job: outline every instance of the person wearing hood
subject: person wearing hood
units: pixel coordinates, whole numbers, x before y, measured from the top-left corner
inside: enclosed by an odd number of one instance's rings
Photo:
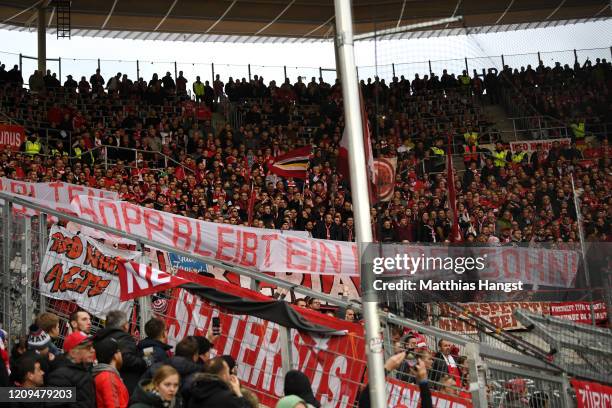
[[[244,398],[240,388],[240,384],[237,376],[230,374],[230,369],[224,358],[220,357],[215,357],[207,362],[205,366],[205,372],[196,375],[190,390],[190,399],[187,406],[189,408],[205,407],[210,408],[251,408],[248,400]]]
[[[280,398],[276,405],[276,408],[307,408],[306,402],[301,398],[298,396],[294,395],[291,395]]]
[[[180,376],[176,369],[169,365],[161,365],[154,374],[152,379],[141,380],[138,385],[131,399],[131,404],[128,408],[184,408],[183,400],[178,391],[179,389]]]
[[[95,387],[97,408],[127,408],[129,401],[129,396],[128,391],[120,376],[119,370],[122,364],[122,354],[119,348],[118,342],[112,338],[108,337],[101,340],[94,339],[94,347],[96,354],[98,364],[94,366],[92,371]]]
[[[175,355],[167,360],[166,364],[172,366],[180,374],[179,389],[186,402],[188,400],[190,388],[196,374],[202,371],[202,366],[199,362],[199,350],[197,340],[192,336],[182,339],[176,346],[175,351]],[[152,378],[157,370],[164,364],[160,363],[155,363],[143,375],[142,379],[148,379]]]
[[[284,393],[286,396],[293,395],[298,396],[306,402],[308,407],[321,408],[321,403],[315,398],[310,381],[304,373],[298,370],[289,370],[285,376],[284,385]]]
[[[122,379],[130,395],[134,392],[139,380],[148,367],[144,359],[142,351],[138,349],[135,340],[128,332],[129,326],[127,316],[124,311],[115,310],[107,313],[106,322],[105,328],[98,332],[95,337],[101,341],[103,338],[112,338],[116,340],[122,355],[122,364],[119,370]]]

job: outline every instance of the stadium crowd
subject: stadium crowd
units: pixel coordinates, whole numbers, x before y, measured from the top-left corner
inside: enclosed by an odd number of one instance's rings
[[[0,175],[30,181],[60,180],[118,191],[122,199],[161,210],[215,222],[307,231],[312,237],[337,240],[354,240],[351,198],[348,183],[337,171],[338,148],[343,128],[341,85],[314,81],[265,85],[262,76],[223,83],[218,76],[212,85],[197,78],[188,93],[187,80],[181,72],[175,82],[171,75],[133,82],[120,73],[106,81],[99,72],[77,83],[70,75],[63,86],[51,71],[33,73],[25,90],[18,68],[8,71],[0,70],[1,96],[4,114],[27,126],[31,132],[20,153],[0,152]],[[533,242],[570,242],[578,240],[571,177],[581,198],[587,239],[607,242],[610,236],[610,153],[607,134],[588,139],[590,123],[610,123],[609,87],[612,77],[610,63],[598,60],[595,64],[531,68],[491,70],[483,77],[443,73],[414,79],[396,78],[388,85],[382,80],[360,82],[371,126],[375,156],[399,158],[393,199],[372,205],[371,217],[375,239],[382,242],[449,242],[452,216],[449,212],[445,159],[449,138],[464,169],[456,173],[457,204],[462,237],[465,241],[514,243]],[[523,104],[567,120],[573,143],[567,147],[556,142],[551,149],[541,149],[529,155],[519,150],[512,153],[500,139],[494,149],[483,148],[482,138],[491,128],[477,101],[484,96],[495,102],[506,94]],[[307,179],[279,178],[268,170],[270,162],[279,154],[308,144],[314,148]],[[235,129],[228,123],[224,106],[237,106],[242,121]],[[139,154],[120,148],[141,149]]]
[[[18,68],[8,71],[0,67],[0,96],[3,114],[27,127],[30,133],[20,152],[0,151],[0,176],[35,182],[59,180],[117,191],[122,199],[160,210],[214,222],[306,231],[314,238],[353,241],[355,236],[349,184],[336,169],[343,124],[341,85],[315,81],[264,85],[264,79],[255,75],[254,80],[201,82],[199,76],[189,89],[183,75],[133,81],[120,73],[105,81],[100,72],[76,82],[70,75],[63,86],[52,72],[32,74],[25,89]],[[450,147],[463,166],[454,179],[462,240],[509,244],[578,241],[578,231],[572,177],[581,200],[581,208],[588,241],[610,240],[610,151],[607,134],[588,139],[591,125],[610,122],[609,97],[612,70],[606,60],[582,66],[490,71],[484,77],[447,74],[395,79],[389,84],[377,79],[361,82],[363,98],[371,125],[375,157],[398,157],[397,175],[392,200],[373,204],[370,217],[377,242],[450,242],[451,229],[445,159]],[[103,329],[91,336],[91,317],[82,310],[70,315],[70,330],[59,346],[59,318],[51,313],[42,314],[30,328],[30,335],[3,356],[4,382],[24,387],[77,386],[77,406],[122,407],[258,406],[253,394],[239,385],[234,360],[227,356],[209,358],[215,337],[186,337],[173,348],[166,344],[164,321],[154,318],[145,325],[147,338],[137,342],[128,333],[128,318],[119,311],[109,312]],[[400,379],[426,387],[429,380],[442,392],[458,396],[467,393],[468,363],[448,341],[430,345],[419,333],[395,331],[387,369]],[[480,108],[483,99],[496,103],[509,96],[525,112],[534,107],[565,122],[573,138],[570,145],[553,144],[552,149],[540,149],[529,155],[519,150],[511,153],[501,139],[492,150],[484,147],[484,135],[493,127]],[[274,156],[309,144],[314,148],[306,180],[278,177],[269,171]],[[319,407],[304,373],[292,372],[285,377],[285,395],[277,407]],[[507,407],[546,406],[546,394],[527,395],[526,383],[512,382],[505,395]],[[321,304],[315,299],[299,299],[295,304],[317,310]],[[242,118],[235,128],[227,120],[228,112]],[[342,318],[355,320],[355,312],[348,308]],[[359,406],[369,406],[365,392]]]
[[[143,408],[216,406],[255,408],[259,407],[257,396],[238,382],[236,361],[229,355],[218,356],[213,344],[218,337],[212,329],[204,336],[187,336],[174,346],[168,344],[166,323],[162,317],[153,317],[145,325],[146,337],[141,340],[135,339],[129,332],[128,316],[123,311],[109,311],[103,328],[93,329],[91,316],[85,310],[76,310],[65,322],[52,312],[40,313],[29,328],[29,333],[9,351],[5,332],[0,330],[0,385],[31,389],[42,387],[75,387],[76,403],[49,403],[43,406],[55,407],[72,406],[83,408]],[[431,407],[430,387],[452,396],[469,399],[468,384],[469,367],[466,356],[458,356],[458,348],[446,340],[439,341],[436,352],[430,350],[424,337],[419,332],[394,330],[393,350],[384,365],[388,374],[402,381],[419,385],[422,395],[422,407]],[[284,377],[284,396],[278,402],[276,408],[318,408],[322,405],[315,397],[308,376],[297,370],[291,370]],[[527,386],[523,383],[519,394],[512,382],[504,394],[507,402],[524,401],[518,407],[530,407]],[[359,407],[370,407],[367,386],[360,395]],[[298,306],[318,310],[316,304],[311,303]],[[16,402],[10,407],[23,407],[24,403]],[[531,399],[539,397],[537,392],[531,394]]]

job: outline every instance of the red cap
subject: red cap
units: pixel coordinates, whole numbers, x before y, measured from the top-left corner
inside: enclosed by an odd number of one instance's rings
[[[84,343],[92,341],[92,337],[87,336],[86,334],[80,331],[76,331],[68,335],[64,340],[63,347],[65,352],[68,353],[74,348]]]

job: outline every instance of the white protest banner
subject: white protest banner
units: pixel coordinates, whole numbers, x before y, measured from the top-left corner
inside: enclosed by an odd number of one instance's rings
[[[121,310],[130,315],[133,302],[120,302],[120,287],[118,273],[118,265],[121,259],[133,259],[140,256],[140,252],[120,250],[105,246],[93,240],[82,235],[72,233],[58,226],[52,226],[46,253],[41,266],[41,272],[39,276],[39,287],[41,294],[51,298],[72,301],[88,312],[104,320],[108,311],[113,310]]]
[[[27,199],[33,202],[50,208],[56,210],[70,214],[74,213],[70,205],[73,198],[79,195],[91,196],[116,200],[118,199],[118,193],[59,181],[43,183],[35,183],[16,180],[0,177],[0,191],[15,194]],[[15,205],[14,211],[30,216],[38,215],[36,211],[20,206]]]
[[[348,242],[303,238],[285,234],[278,230],[270,230],[207,222],[138,206],[127,202],[107,200],[89,196],[78,195],[72,202],[73,211],[81,218],[98,223],[187,252],[230,264],[249,268],[268,273],[295,275],[297,279],[302,279],[296,274],[325,275],[335,277],[325,285],[337,286],[339,279],[357,279],[360,277],[356,244]],[[481,258],[485,267],[479,270],[480,278],[495,282],[516,282],[569,288],[574,282],[578,266],[578,252],[571,250],[553,250],[541,248],[519,247],[475,247],[470,249],[472,258]],[[433,265],[449,260],[451,253],[465,254],[465,249],[440,246],[388,245],[381,248],[381,256],[394,257],[398,254],[403,254],[412,259],[434,259]],[[83,232],[91,236],[123,243],[132,243],[120,237],[108,235],[92,228],[82,228]],[[418,269],[418,277],[438,270]],[[465,273],[465,269],[455,273]]]
[[[514,153],[519,145],[522,147],[522,151],[526,152],[530,154],[538,150],[540,146],[544,152],[545,150],[546,152],[552,148],[554,142],[560,143],[561,147],[569,146],[571,143],[571,138],[559,138],[557,139],[550,139],[530,140],[522,141],[510,142],[510,148],[512,153]]]
[[[191,253],[248,268],[254,268],[260,271],[301,273],[354,276],[359,276],[359,266],[356,254],[357,248],[354,243],[302,238],[276,230],[269,230],[207,222],[138,206],[127,202],[108,200],[81,195],[74,198],[72,204],[73,210],[80,218],[92,221]],[[89,228],[82,231],[89,235],[125,243],[120,237],[109,236]]]

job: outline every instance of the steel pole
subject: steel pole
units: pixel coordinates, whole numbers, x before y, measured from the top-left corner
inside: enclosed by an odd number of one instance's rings
[[[44,5],[40,5],[37,11],[38,15],[37,16],[37,34],[38,66],[38,70],[42,72],[44,76],[46,72],[46,9]]]
[[[336,45],[338,50],[340,74],[342,81],[345,129],[349,137],[348,150],[354,216],[356,229],[356,240],[360,257],[364,245],[372,242],[372,234],[370,220],[370,202],[368,188],[369,183],[365,165],[366,161],[363,139],[363,130],[357,74],[355,63],[353,36],[353,20],[350,0],[335,0],[336,26]],[[368,375],[371,406],[375,408],[386,408],[384,360],[377,301],[377,294],[369,284],[365,283],[363,293],[363,309],[365,322],[366,350],[368,365]],[[361,280],[370,281],[371,271],[365,270],[361,261]]]
[[[576,193],[574,181],[574,176],[572,173],[571,178],[572,191],[574,196],[574,202],[576,213],[578,225],[578,230],[581,249],[581,253],[582,257],[586,284],[588,288],[591,318],[591,322],[594,327],[596,324],[596,320],[594,311],[593,300],[593,294],[591,288],[591,284],[588,263],[586,257],[586,251],[584,239],[584,232],[582,222],[583,222],[580,209],[580,201]]]
[[[46,253],[47,241],[48,236],[47,223],[47,214],[43,213],[40,213],[39,218],[38,229],[39,239],[38,243],[39,247],[39,260],[38,267],[41,274],[47,272],[42,270],[43,261]],[[45,298],[41,291],[39,291],[39,303],[40,301],[39,309],[41,313],[46,312],[46,303]]]
[[[3,240],[2,244],[3,268],[4,272],[2,275],[3,289],[3,328],[7,333],[9,343],[13,340],[11,336],[12,335],[11,324],[11,303],[10,298],[11,278],[10,280],[11,272],[11,227],[11,219],[13,206],[11,202],[5,201],[2,210],[2,220]]]
[[[30,217],[23,217],[24,229],[22,248],[21,285],[25,285],[25,289],[23,294],[25,301],[22,310],[21,333],[23,335],[27,335],[29,324],[33,317],[32,296],[32,277],[33,279],[32,266],[32,226]]]

